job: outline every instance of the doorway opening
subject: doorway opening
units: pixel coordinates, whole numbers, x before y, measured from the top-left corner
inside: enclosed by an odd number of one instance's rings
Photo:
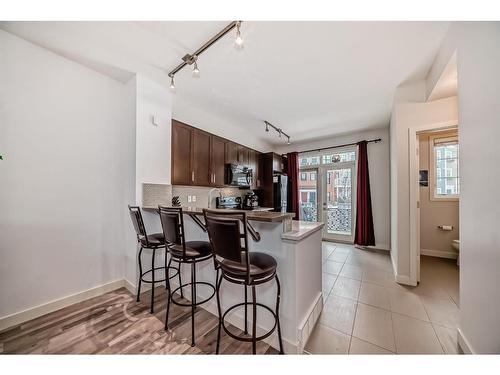
[[[459,212],[460,182],[459,156],[460,150],[457,125],[432,129],[423,129],[414,133],[415,161],[413,174],[418,177],[412,182],[413,188],[413,198],[417,200],[414,222],[415,233],[413,239],[415,243],[416,279],[423,286],[432,284],[433,288],[439,288],[458,304],[459,292]]]
[[[357,147],[350,147],[313,154],[303,154],[299,156],[300,167],[299,176],[299,200],[300,208],[299,219],[306,221],[321,221],[325,223],[323,231],[323,239],[338,242],[352,243],[354,238],[355,208],[355,200],[352,195],[356,190],[356,169]]]

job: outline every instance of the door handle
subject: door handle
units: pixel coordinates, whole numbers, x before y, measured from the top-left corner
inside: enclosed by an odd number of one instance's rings
[[[194,182],[194,170],[192,173],[192,182]]]

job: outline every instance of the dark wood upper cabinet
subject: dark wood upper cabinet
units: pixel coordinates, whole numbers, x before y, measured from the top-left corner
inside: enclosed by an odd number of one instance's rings
[[[225,151],[226,141],[219,137],[215,136],[211,136],[211,185],[216,186],[225,186]]]
[[[171,166],[172,174],[172,185],[179,185],[214,186],[221,187],[225,186],[226,163],[246,165],[254,171],[254,176],[252,188],[258,189],[261,185],[261,178],[259,174],[259,165],[260,153],[238,144],[206,132],[176,120],[172,120]]]
[[[240,145],[238,145],[238,164],[247,166],[249,163],[249,151],[250,151],[247,147]]]
[[[257,189],[260,188],[261,180],[260,182],[259,167],[259,154],[258,152],[253,150],[249,150],[249,160],[248,167],[252,169],[253,173],[252,186],[253,189]]]
[[[172,184],[181,185],[190,185],[192,181],[191,166],[191,152],[192,128],[175,120],[172,120],[172,147],[171,160]]]
[[[231,164],[238,164],[238,145],[235,143],[228,141],[227,140],[225,147],[225,162]]]
[[[208,186],[211,184],[210,165],[210,154],[211,150],[210,143],[211,134],[195,129],[193,133],[192,151],[191,153],[192,157],[191,161],[192,165],[192,184],[200,186]]]

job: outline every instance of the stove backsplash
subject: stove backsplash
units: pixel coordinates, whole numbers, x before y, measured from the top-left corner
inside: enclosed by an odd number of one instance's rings
[[[172,188],[172,196],[179,196],[181,201],[181,205],[185,206],[208,208],[208,204],[209,192],[213,189],[208,187],[184,186],[178,186],[174,185]],[[223,196],[239,196],[243,197],[249,190],[229,187],[220,189]],[[219,195],[218,191],[214,190],[211,195],[211,203],[210,207],[215,208],[216,206],[216,199]],[[188,202],[188,196],[196,196],[196,202]]]

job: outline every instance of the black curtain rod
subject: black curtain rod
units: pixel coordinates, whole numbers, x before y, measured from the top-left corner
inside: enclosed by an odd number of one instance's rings
[[[333,146],[320,148],[312,149],[303,151],[299,151],[299,153],[304,153],[316,151],[319,152],[325,150],[350,146],[356,145],[360,142],[353,142],[355,143],[351,143]],[[383,140],[380,138],[376,138],[378,139],[374,139],[366,141],[368,143],[377,143]]]

